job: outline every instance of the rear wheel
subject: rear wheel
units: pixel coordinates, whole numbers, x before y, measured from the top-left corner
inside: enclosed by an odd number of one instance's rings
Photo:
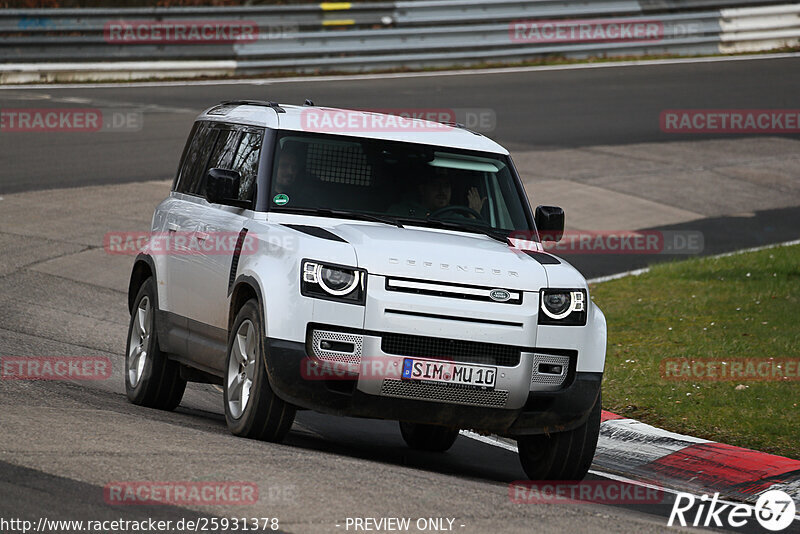
[[[126,355],[125,376],[126,394],[131,402],[138,405],[167,410],[172,410],[179,405],[186,387],[186,381],[180,377],[180,365],[176,362],[167,359],[166,355],[161,352],[158,343],[156,331],[156,296],[153,278],[148,278],[142,285],[136,297],[130,323]]]
[[[278,442],[284,438],[291,428],[295,415],[295,408],[278,397],[271,388],[265,369],[266,354],[261,317],[257,301],[251,299],[241,309],[237,315],[229,341],[225,380],[223,386],[226,421],[231,432],[238,436],[267,441]]]
[[[586,476],[594,456],[599,435],[601,412],[601,396],[599,395],[586,423],[570,431],[548,434],[525,436],[518,439],[518,451],[523,468],[531,480],[551,480],[576,481],[581,480]]]
[[[459,434],[458,429],[434,425],[404,422],[400,421],[400,426],[401,434],[407,445],[413,449],[436,452],[443,452],[448,450],[455,442]]]

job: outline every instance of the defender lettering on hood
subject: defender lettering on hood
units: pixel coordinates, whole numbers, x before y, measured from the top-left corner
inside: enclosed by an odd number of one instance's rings
[[[411,268],[417,266],[424,269],[428,268],[436,270],[463,272],[473,272],[477,274],[490,274],[498,276],[502,276],[519,277],[518,271],[505,271],[501,269],[478,267],[473,267],[466,265],[454,265],[446,263],[440,263],[429,261],[420,261],[408,258],[403,263]],[[397,265],[401,263],[401,259],[389,257],[389,263]]]

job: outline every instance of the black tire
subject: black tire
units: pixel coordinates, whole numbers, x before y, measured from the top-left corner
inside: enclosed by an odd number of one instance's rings
[[[274,392],[270,386],[265,367],[266,355],[264,331],[260,308],[256,300],[251,300],[244,304],[238,313],[229,336],[223,391],[225,414],[228,427],[233,434],[238,436],[272,442],[280,442],[290,430],[296,414],[295,407],[281,400]],[[235,345],[240,343],[240,332],[245,332],[246,351],[239,348],[239,355],[252,356],[249,365],[243,365],[243,361],[237,355]],[[242,388],[249,391],[247,400],[243,402],[238,385],[243,372]],[[251,365],[251,374],[247,374]],[[250,385],[245,388],[248,380]],[[247,336],[253,335],[252,340]]]
[[[153,277],[144,280],[135,299],[129,327],[124,375],[127,398],[134,404],[147,407],[165,410],[173,410],[180,404],[187,382],[180,377],[180,366],[177,362],[169,360],[160,350],[157,337],[156,314],[158,303]]]
[[[579,481],[585,477],[591,465],[594,456],[599,435],[601,412],[601,395],[599,395],[586,423],[570,431],[548,434],[525,436],[518,439],[518,450],[523,469],[531,480]]]
[[[444,452],[451,448],[459,434],[459,430],[452,428],[435,425],[424,424],[405,422],[400,421],[400,425],[401,435],[408,446],[413,449],[434,452]]]

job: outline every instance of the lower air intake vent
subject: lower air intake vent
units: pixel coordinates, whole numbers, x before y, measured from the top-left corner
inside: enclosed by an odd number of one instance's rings
[[[320,360],[349,363],[354,364],[360,364],[362,355],[363,339],[362,335],[320,330],[314,330],[312,336],[311,342],[313,355]]]
[[[508,391],[470,389],[457,385],[417,382],[387,379],[382,382],[381,394],[385,396],[422,400],[426,400],[446,403],[499,408],[505,407],[508,396]]]
[[[568,375],[570,359],[568,356],[558,355],[554,355],[534,354],[533,361],[533,369],[531,379],[531,384],[562,385],[566,379]]]

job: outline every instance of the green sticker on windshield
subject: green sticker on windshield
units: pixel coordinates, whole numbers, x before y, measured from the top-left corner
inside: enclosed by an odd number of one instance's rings
[[[288,195],[284,194],[278,194],[273,198],[273,202],[277,205],[281,206],[286,204],[290,201]]]

